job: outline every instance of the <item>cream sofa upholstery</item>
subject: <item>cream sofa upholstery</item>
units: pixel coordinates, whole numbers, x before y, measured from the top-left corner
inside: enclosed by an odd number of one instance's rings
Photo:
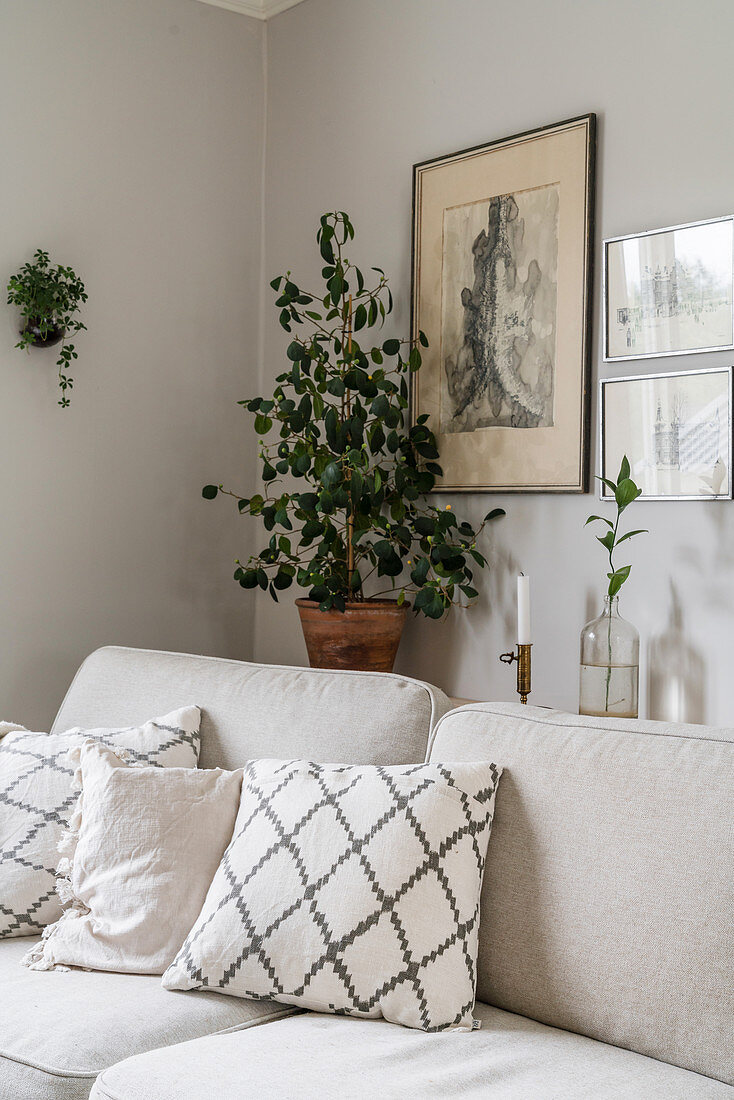
[[[592,720],[510,704],[474,704],[444,715],[433,731],[427,753],[436,761],[491,759],[504,767],[483,890],[477,1014],[483,1029],[469,1034],[427,1035],[380,1022],[293,1012],[268,1020],[280,1007],[196,993],[165,993],[154,979],[108,975],[19,973],[12,997],[24,1020],[11,1027],[12,1009],[0,1006],[0,1099],[74,1100],[90,1093],[97,1100],[208,1100],[297,1096],[306,1098],[491,1097],[500,1100],[643,1100],[734,1100],[731,811],[734,804],[734,749],[731,730]],[[404,678],[284,669],[121,650],[102,650],[86,661],[61,709],[56,725],[133,721],[182,701],[198,703],[205,711],[203,764],[238,764],[255,755],[306,756],[337,762],[402,762],[423,758],[430,731],[449,703],[440,692]],[[98,1013],[81,1008],[86,996],[100,999]]]
[[[195,702],[202,707],[202,767],[236,767],[257,756],[309,757],[319,762],[370,763],[418,762],[424,759],[429,736],[436,721],[451,706],[446,696],[435,688],[398,675],[340,672],[258,665],[206,657],[106,647],[91,654],[81,666],[53,723],[54,732],[70,728],[133,724],[171,709],[167,701]],[[0,1100],[85,1100],[99,1071],[132,1054],[210,1034],[241,1028],[295,1012],[282,1006],[223,997],[164,991],[159,978],[80,972],[34,972],[20,966],[20,958],[35,940],[30,937],[0,941]]]
[[[478,996],[495,1006],[734,1083],[734,731],[637,721],[591,719],[512,704],[477,704],[454,711],[438,724],[429,752],[431,759],[471,760],[488,756],[503,766],[484,881],[478,974]]]
[[[308,1013],[247,1031],[201,1039],[132,1058],[101,1073],[94,1087],[91,1100],[292,1100],[439,1100],[670,1100],[731,1100],[733,1088],[702,1076],[631,1052],[480,1004],[475,1012],[483,1027],[474,1033],[425,1034],[381,1021],[366,1021]]]
[[[280,1005],[223,997],[209,992],[200,997],[187,993],[171,994],[163,989],[159,977],[74,971],[68,973],[30,971],[19,963],[33,938],[0,941],[0,1097],[4,1100],[78,1100],[86,1098],[100,1070],[141,1051],[217,1033],[247,1028],[255,1024],[292,1014],[293,1010]]]

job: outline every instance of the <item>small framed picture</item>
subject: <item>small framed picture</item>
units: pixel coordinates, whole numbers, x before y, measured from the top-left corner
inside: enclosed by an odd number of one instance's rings
[[[734,350],[734,215],[605,240],[603,266],[604,296],[604,360],[608,362],[718,350]]]
[[[702,370],[605,379],[600,382],[601,476],[614,479],[625,454],[629,458],[632,477],[642,490],[641,500],[732,500],[732,366]],[[613,499],[609,489],[602,481],[600,494],[602,500]]]

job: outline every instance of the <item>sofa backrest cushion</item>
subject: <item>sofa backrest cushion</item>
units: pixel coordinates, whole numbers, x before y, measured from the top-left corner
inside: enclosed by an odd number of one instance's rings
[[[307,758],[324,763],[375,764],[423,762],[432,725],[451,705],[439,689],[395,674],[319,670],[246,663],[217,658],[107,646],[92,653],[80,667],[55,720],[54,733],[76,725],[84,727],[133,724],[176,706],[194,703],[202,708],[200,766],[231,769],[242,766],[248,759],[263,757]]]
[[[492,760],[503,769],[483,886],[477,995],[492,1005],[734,1083],[732,1052],[734,969],[732,918],[734,911],[734,730],[584,718],[517,704],[474,704],[451,712],[438,723],[428,755],[434,761]]]

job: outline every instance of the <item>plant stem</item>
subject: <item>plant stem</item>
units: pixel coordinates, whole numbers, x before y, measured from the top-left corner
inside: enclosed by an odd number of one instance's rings
[[[612,654],[611,631],[613,600],[614,597],[609,592],[608,637],[608,660],[605,690],[605,711],[608,713],[611,676],[612,672]],[[615,571],[613,560],[613,553],[615,548],[621,512],[618,511],[613,532],[614,536],[609,552],[610,571],[613,575]],[[610,588],[612,583],[610,578]]]
[[[605,711],[608,713],[609,707],[610,681],[611,681],[612,663],[611,625],[612,619],[612,604],[610,599],[608,622],[608,662],[606,680]]]
[[[350,487],[349,509],[347,523],[347,552],[348,594],[352,596],[352,578],[354,570],[354,548],[353,544],[354,524],[354,507],[351,495],[351,485]],[[351,365],[352,345],[352,298],[350,294],[348,306],[348,357]],[[347,416],[351,417],[351,397],[348,390],[348,396],[347,401]],[[351,470],[350,468],[348,480],[351,483]]]

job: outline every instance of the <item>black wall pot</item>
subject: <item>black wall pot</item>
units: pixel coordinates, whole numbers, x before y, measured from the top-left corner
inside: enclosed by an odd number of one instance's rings
[[[64,330],[62,326],[52,325],[47,326],[45,338],[42,334],[42,331],[35,318],[31,318],[21,331],[21,335],[30,334],[32,337],[32,344],[37,347],[44,348],[51,347],[59,343],[64,338]]]

